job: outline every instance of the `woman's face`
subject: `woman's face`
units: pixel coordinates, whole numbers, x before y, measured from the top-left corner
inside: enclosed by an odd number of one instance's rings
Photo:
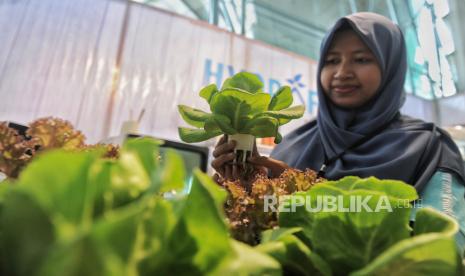
[[[381,70],[377,60],[370,50],[356,34],[353,30],[345,30],[336,33],[325,57],[324,64],[321,72],[320,79],[324,92],[327,96],[335,105],[346,108],[355,108],[360,107],[374,97],[381,83]]]

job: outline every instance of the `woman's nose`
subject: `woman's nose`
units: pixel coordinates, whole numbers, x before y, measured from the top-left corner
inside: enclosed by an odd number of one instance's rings
[[[351,70],[350,65],[346,62],[341,62],[337,68],[336,72],[335,73],[334,78],[339,79],[348,79],[354,77],[353,71]]]

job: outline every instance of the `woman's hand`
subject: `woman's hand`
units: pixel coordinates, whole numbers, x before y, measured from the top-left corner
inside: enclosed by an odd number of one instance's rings
[[[227,141],[227,136],[223,135],[215,147],[213,154],[214,159],[211,163],[212,167],[214,168],[217,173],[213,176],[214,180],[220,185],[225,179],[228,180],[235,179],[239,178],[236,167],[231,164],[235,158],[234,149],[236,145],[236,141],[232,140],[233,141]]]
[[[237,143],[233,140],[228,142],[225,134],[214,148],[213,155],[214,159],[211,164],[217,173],[213,177],[214,181],[221,185],[224,180],[237,180],[241,178],[241,174],[242,172],[239,166],[232,164],[236,156],[233,151]],[[254,170],[263,172],[265,174],[275,177],[279,176],[285,169],[290,168],[287,164],[281,161],[264,156],[259,155],[256,144],[255,143],[252,155],[247,161],[254,166]]]
[[[286,163],[266,156],[260,156],[257,149],[256,145],[254,145],[254,150],[251,157],[250,156],[247,160],[249,163],[254,165],[257,170],[259,170],[272,177],[278,177],[285,170],[289,168],[290,168]]]

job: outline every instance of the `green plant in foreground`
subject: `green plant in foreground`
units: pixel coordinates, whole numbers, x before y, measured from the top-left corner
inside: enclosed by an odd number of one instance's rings
[[[317,205],[317,197],[332,195],[343,203],[341,207],[348,208],[352,205],[351,200],[358,197],[367,199],[366,204],[369,208],[363,208],[358,212],[344,212],[333,210],[309,212],[305,205],[296,206],[295,212],[282,212],[278,214],[280,228],[263,232],[262,243],[256,248],[274,257],[282,264],[284,271],[292,275],[455,275],[461,275],[463,267],[453,237],[458,231],[458,225],[455,220],[430,208],[421,208],[416,214],[414,228],[409,227],[409,222],[412,206],[406,203],[418,199],[415,189],[411,186],[399,181],[377,179],[373,177],[365,179],[354,177],[347,177],[337,181],[331,181],[316,185],[306,192],[297,193],[283,203],[283,207],[289,207],[292,202],[307,202],[314,209]]]
[[[127,275],[131,276],[156,275],[282,275],[374,275],[460,275],[462,267],[456,248],[454,237],[458,230],[457,222],[447,216],[428,208],[417,211],[414,228],[408,226],[412,207],[404,204],[418,198],[413,186],[398,181],[351,177],[319,183],[305,192],[299,192],[283,200],[275,229],[263,231],[260,245],[251,247],[231,238],[223,211],[227,193],[202,172],[195,170],[191,192],[187,196],[165,197],[165,192],[182,189],[184,180],[184,170],[181,157],[168,151],[162,164],[158,158],[158,141],[143,138],[128,141],[122,148],[117,159],[102,158],[102,149],[74,152],[53,149],[38,156],[19,174],[18,179],[10,179],[0,183],[0,274],[13,276],[32,275],[81,275]],[[345,209],[351,206],[350,197],[367,197],[365,205],[375,211],[383,197],[383,206],[391,205],[392,211],[381,207],[376,213],[362,209],[358,212],[345,212],[331,211],[307,212],[305,204],[298,204],[293,212],[284,212],[293,202],[304,202],[309,196],[311,207],[316,208],[318,196],[336,196]],[[272,186],[278,189],[302,190],[307,188],[305,178],[295,182]],[[268,190],[269,185],[257,185],[253,200],[260,200],[264,194],[288,194]]]
[[[293,100],[291,89],[286,86],[281,87],[271,98],[270,94],[262,92],[263,84],[257,76],[253,74],[245,72],[241,72],[226,80],[219,91],[216,85],[212,84],[205,87],[200,91],[199,95],[207,101],[210,107],[210,113],[183,105],[178,106],[179,111],[183,119],[190,125],[196,128],[190,128],[180,127],[179,132],[180,138],[185,142],[191,143],[204,141],[216,136],[223,134],[233,135],[236,134],[248,134],[258,137],[275,137],[275,143],[279,143],[282,138],[278,130],[279,126],[286,124],[291,120],[302,117],[305,108],[302,105],[291,107]]]
[[[184,171],[181,157],[172,152],[167,152],[162,165],[158,158],[158,142],[150,139],[135,139],[127,142],[120,151],[118,159],[101,158],[101,149],[76,152],[60,150],[48,151],[36,157],[20,174],[18,179],[0,183],[0,274],[13,276],[28,275],[84,275],[88,276],[182,275],[226,275],[232,271],[242,275],[280,275],[280,264],[270,257],[230,238],[221,210],[227,193],[220,188],[205,174],[195,170],[191,193],[187,196],[168,199],[162,195],[168,191],[182,189],[184,182]]]

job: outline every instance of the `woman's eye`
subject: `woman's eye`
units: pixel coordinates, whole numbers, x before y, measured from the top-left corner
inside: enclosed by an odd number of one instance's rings
[[[372,62],[372,59],[368,58],[360,57],[362,58],[356,58],[355,62],[356,61],[358,63],[363,63],[363,64]]]
[[[326,59],[325,62],[325,64],[330,65],[339,63],[338,62],[338,60],[334,58],[329,58],[331,59]]]

